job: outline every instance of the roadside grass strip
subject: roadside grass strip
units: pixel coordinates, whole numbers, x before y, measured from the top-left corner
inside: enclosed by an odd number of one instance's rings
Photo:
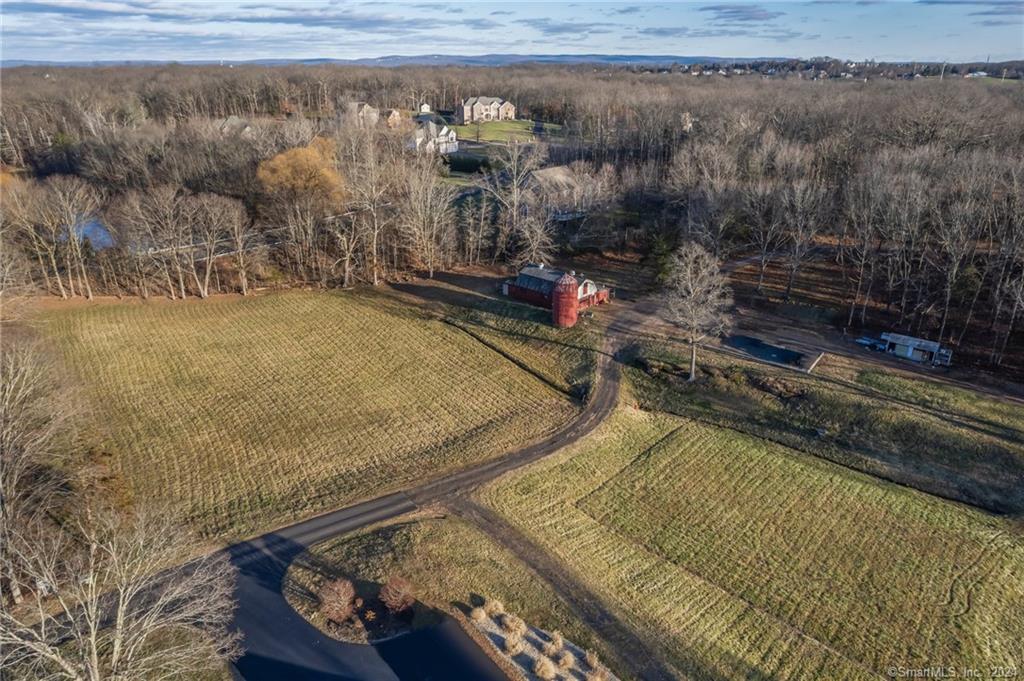
[[[622,407],[593,435],[554,457],[503,477],[479,493],[482,499],[562,561],[664,654],[683,674],[697,678],[885,678],[888,667],[968,666],[987,670],[993,665],[1024,667],[1024,542],[1018,529],[996,517],[877,479],[745,434],[676,417]]]
[[[101,446],[109,451],[133,498],[165,502],[207,535],[236,536],[361,498],[373,497],[404,484],[496,456],[550,432],[578,412],[572,401],[467,335],[382,295],[350,293],[312,294],[299,292],[250,298],[139,305],[100,305],[48,313],[37,321],[84,388],[105,435]]]

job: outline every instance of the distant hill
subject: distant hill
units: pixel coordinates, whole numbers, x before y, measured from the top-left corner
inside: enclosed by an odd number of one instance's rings
[[[657,55],[565,54],[532,55],[516,54],[454,55],[431,54],[410,56],[394,55],[370,58],[346,59],[317,58],[301,59],[213,60],[107,60],[62,62],[58,61],[5,59],[0,64],[4,67],[31,66],[86,66],[155,65],[176,63],[194,65],[209,65],[213,64],[281,66],[295,64],[308,65],[327,64],[372,66],[439,65],[497,66],[526,63],[547,63],[564,64],[597,63],[621,65],[655,65],[707,63],[744,63],[758,61],[785,61],[789,57],[765,57],[743,58],[707,56]]]

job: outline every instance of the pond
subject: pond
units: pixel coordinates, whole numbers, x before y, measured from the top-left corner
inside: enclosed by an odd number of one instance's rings
[[[723,343],[728,346],[742,351],[756,358],[767,361],[794,366],[799,366],[803,357],[802,353],[766,343],[760,339],[743,335],[731,335]]]

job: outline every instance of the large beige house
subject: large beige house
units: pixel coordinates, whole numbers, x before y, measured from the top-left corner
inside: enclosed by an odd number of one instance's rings
[[[515,120],[516,108],[511,102],[497,97],[471,97],[464,100],[456,111],[456,119],[459,124],[466,124],[478,121]]]

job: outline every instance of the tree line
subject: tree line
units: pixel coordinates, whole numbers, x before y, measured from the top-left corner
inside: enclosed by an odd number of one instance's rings
[[[1024,147],[1024,92],[963,80],[870,83],[695,79],[674,73],[640,73],[609,67],[526,65],[506,68],[184,67],[7,70],[0,124],[0,157],[25,180],[7,182],[3,213],[4,279],[64,296],[111,294],[180,298],[299,282],[324,286],[372,285],[412,269],[433,271],[459,264],[542,260],[561,247],[640,247],[656,260],[682,240],[696,239],[718,258],[753,254],[761,276],[782,267],[790,295],[809,261],[832,260],[844,288],[844,327],[882,325],[968,347],[980,361],[1001,362],[1024,315],[1020,292],[1022,276],[1021,158]],[[507,145],[466,186],[449,182],[444,161],[410,152],[404,132],[362,127],[344,119],[345,101],[366,100],[379,107],[448,106],[471,94],[496,94],[515,101],[521,116],[562,124],[562,133],[539,144]],[[569,186],[552,191],[534,179],[534,170],[564,164]],[[109,245],[90,238],[89,223],[102,224]],[[227,116],[243,116],[245,132],[226,130]]]

